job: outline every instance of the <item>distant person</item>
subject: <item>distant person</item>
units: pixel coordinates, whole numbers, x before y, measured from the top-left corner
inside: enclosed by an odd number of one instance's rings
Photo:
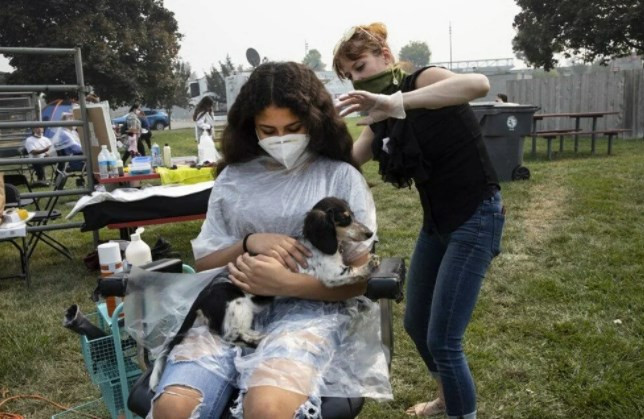
[[[44,129],[41,127],[32,128],[32,135],[26,138],[24,145],[26,150],[32,158],[56,157],[57,155],[52,143],[50,139],[43,135]],[[31,164],[34,170],[37,178],[37,182],[34,182],[34,186],[49,186],[49,184],[45,178],[44,164]]]
[[[195,129],[196,141],[199,142],[199,139],[205,130],[211,138],[213,134],[215,120],[213,111],[214,103],[213,99],[209,96],[204,96],[197,105],[193,114],[193,121],[195,121]]]
[[[99,103],[100,101],[100,97],[95,94],[94,92],[90,92],[85,98],[87,103]]]
[[[126,150],[122,157],[124,164],[130,156],[135,157],[141,155],[145,155],[145,151],[143,145],[139,140],[141,134],[142,126],[141,122],[138,116],[138,111],[140,107],[139,103],[134,103],[131,107],[126,117],[125,130],[127,135]]]
[[[139,108],[136,112],[141,124],[141,132],[140,136],[138,140],[139,142],[144,141],[147,145],[149,150],[151,150],[151,140],[152,134],[150,125],[148,119],[143,110]]]
[[[500,93],[499,93],[496,95],[495,102],[499,102],[506,103],[508,102],[508,98],[506,94]]]
[[[74,129],[74,127],[59,127],[54,129],[51,139],[52,144],[58,156],[82,155],[83,152],[78,135]],[[71,170],[76,171],[82,170],[83,166],[83,161],[75,161],[73,162],[69,162],[68,166]],[[73,119],[72,113],[66,113],[68,112],[62,114],[61,120],[64,121]],[[62,171],[65,167],[65,163],[60,163],[58,168]]]

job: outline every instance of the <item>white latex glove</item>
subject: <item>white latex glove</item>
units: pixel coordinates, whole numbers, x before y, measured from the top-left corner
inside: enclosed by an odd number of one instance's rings
[[[368,112],[368,116],[358,121],[356,125],[368,125],[391,118],[404,119],[406,116],[403,103],[403,95],[401,91],[398,91],[392,95],[376,94],[361,90],[359,91],[353,91],[339,97],[335,107],[339,110],[339,115],[343,117],[353,112],[360,111],[364,111]]]

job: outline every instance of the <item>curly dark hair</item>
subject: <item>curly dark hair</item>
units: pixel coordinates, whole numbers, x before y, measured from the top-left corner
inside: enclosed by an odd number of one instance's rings
[[[265,153],[259,145],[255,125],[255,116],[271,105],[282,108],[287,108],[300,119],[306,128],[310,138],[307,150],[332,159],[350,163],[360,171],[359,165],[353,160],[351,153],[353,140],[344,122],[335,109],[330,95],[312,70],[306,66],[293,62],[268,62],[257,67],[243,86],[228,113],[228,124],[223,132],[222,145],[223,161],[218,164],[218,173],[228,164],[248,161]]]

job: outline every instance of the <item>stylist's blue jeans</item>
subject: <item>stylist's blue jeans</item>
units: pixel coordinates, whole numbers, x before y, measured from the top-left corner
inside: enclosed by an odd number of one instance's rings
[[[462,339],[474,309],[482,282],[491,260],[500,252],[500,245],[505,217],[502,213],[501,195],[498,191],[494,196],[483,201],[471,218],[450,234],[430,234],[422,230],[418,238],[409,269],[407,289],[407,304],[404,322],[405,329],[412,339],[432,375],[441,381],[444,391],[447,414],[451,417],[475,418],[476,414],[476,395],[475,386],[462,347]]]

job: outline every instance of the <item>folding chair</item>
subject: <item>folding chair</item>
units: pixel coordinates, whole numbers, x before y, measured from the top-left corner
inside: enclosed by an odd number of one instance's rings
[[[0,147],[0,158],[5,158],[22,157],[22,153],[21,149],[22,147]],[[9,166],[4,166],[2,170],[6,175],[8,171],[19,173],[23,173],[23,167],[21,164],[19,159],[16,159],[16,164]]]
[[[33,169],[32,165],[25,165],[22,167],[26,167],[29,175],[29,181],[31,185],[34,181],[35,174],[35,170]],[[30,156],[25,147],[21,145],[18,149],[18,152],[21,158],[29,158]]]
[[[48,198],[43,210],[37,211],[35,215],[29,223],[27,230],[31,235],[28,242],[27,258],[31,257],[37,245],[41,240],[52,248],[71,260],[71,254],[66,246],[49,235],[44,231],[40,230],[39,227],[45,226],[51,221],[61,217],[61,212],[55,209],[59,196],[53,196]],[[65,185],[68,177],[66,173],[58,171],[56,177],[54,184],[54,191],[64,190]]]
[[[16,187],[25,186],[31,194],[32,190],[30,184],[27,178],[24,174],[4,174],[5,184],[10,184]],[[21,198],[19,202],[19,207],[23,207],[28,205],[35,204],[36,210],[40,210],[37,199],[33,198]]]
[[[24,277],[27,282],[27,286],[30,286],[30,279],[28,262],[26,241],[24,236],[19,237],[12,237],[0,238],[0,243],[5,242],[9,243],[19,251],[20,257],[20,264],[21,270],[19,274],[12,274],[0,277],[0,279],[19,278]],[[20,192],[16,187],[10,184],[5,184],[4,187],[6,204],[5,205],[7,208],[18,207],[20,202]]]
[[[64,172],[70,177],[76,177],[75,183],[77,187],[84,187],[85,183],[86,173],[87,167],[86,162],[66,162],[58,169]],[[66,154],[66,156],[71,155],[80,155],[78,154]]]

